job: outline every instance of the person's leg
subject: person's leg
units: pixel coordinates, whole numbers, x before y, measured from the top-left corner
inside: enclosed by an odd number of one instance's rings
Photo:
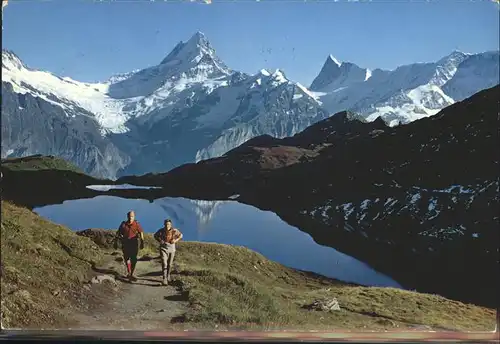
[[[167,280],[167,273],[168,257],[168,253],[165,248],[160,248],[160,252],[162,267],[163,284],[166,284]]]
[[[167,265],[167,281],[171,282],[171,276],[170,278],[171,270],[173,265],[174,255],[175,257],[175,252],[170,252],[168,256]]]
[[[127,277],[130,276],[131,270],[131,266],[129,250],[128,246],[126,241],[123,241],[122,244],[122,249],[123,257],[127,272]]]
[[[139,249],[138,246],[139,243],[137,239],[133,239],[135,240],[131,240],[130,247],[130,258],[131,266],[130,275],[132,279],[136,279],[135,278],[134,274],[138,258],[137,259]]]

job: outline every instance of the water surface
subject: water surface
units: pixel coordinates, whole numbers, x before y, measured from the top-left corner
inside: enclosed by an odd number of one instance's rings
[[[83,230],[89,228],[97,228],[116,229],[125,218],[128,211],[135,210],[137,219],[146,232],[153,232],[162,226],[164,219],[169,218],[173,220],[174,225],[183,232],[185,240],[192,241],[212,242],[244,246],[262,254],[266,257],[287,266],[303,270],[311,271],[341,280],[366,285],[401,287],[398,283],[386,276],[375,271],[371,267],[356,259],[331,248],[318,244],[307,234],[281,220],[276,214],[234,201],[205,201],[166,197],[152,201],[137,199],[128,199],[104,195],[88,199],[70,200],[60,204],[36,208],[35,212],[57,223],[65,225],[74,230]]]
[[[90,185],[86,186],[86,188],[97,191],[104,191],[104,192],[108,191],[112,189],[159,189],[162,187],[143,186],[139,186],[128,184],[122,184],[118,185]]]

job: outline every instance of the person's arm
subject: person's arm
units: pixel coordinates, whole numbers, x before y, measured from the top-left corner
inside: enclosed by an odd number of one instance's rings
[[[144,232],[142,228],[142,227],[138,221],[136,221],[137,227],[138,235],[140,239],[140,249],[144,249]]]
[[[163,229],[159,229],[159,231],[158,229],[154,235],[154,239],[160,243],[161,245],[163,242],[163,240],[161,240],[161,230]]]
[[[122,222],[119,227],[116,233],[115,238],[116,239],[118,239],[122,237],[123,236],[122,231],[123,222]]]
[[[117,231],[113,240],[113,247],[114,249],[118,249],[118,240],[122,238],[122,230],[123,222],[122,222],[119,227]]]
[[[181,240],[183,236],[183,235],[177,228],[176,230],[175,237],[173,241],[173,243],[175,243]]]
[[[144,241],[144,232],[142,227],[138,221],[137,223],[137,227],[139,236],[142,241]]]

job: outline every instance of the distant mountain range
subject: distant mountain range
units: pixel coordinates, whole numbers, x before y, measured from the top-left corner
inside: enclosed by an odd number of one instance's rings
[[[104,83],[84,83],[28,68],[13,52],[2,50],[2,158],[36,154],[55,155],[73,162],[88,173],[96,176],[113,178],[124,175],[166,171],[186,163],[219,156],[252,138],[264,134],[279,138],[295,135],[315,123],[343,110],[351,110],[366,121],[372,121],[379,117],[389,124],[394,125],[433,115],[441,109],[478,91],[498,84],[499,52],[488,52],[474,55],[455,52],[435,63],[419,63],[400,67],[393,71],[368,70],[347,62],[341,63],[329,56],[319,74],[309,88],[289,80],[282,70],[271,71],[263,70],[254,75],[234,71],[221,60],[203,33],[197,32],[186,42],[180,42],[158,65],[112,77]]]
[[[388,71],[377,69],[372,71],[350,63],[340,63],[333,56],[328,57],[320,73],[311,85],[310,90],[315,91],[323,105],[331,114],[347,110],[354,111],[369,122],[381,117],[389,125],[405,124],[418,119],[434,115],[445,107],[469,97],[483,89],[493,87],[499,83],[499,51],[476,54],[467,54],[456,51],[434,63],[420,63],[402,66],[393,71]]]

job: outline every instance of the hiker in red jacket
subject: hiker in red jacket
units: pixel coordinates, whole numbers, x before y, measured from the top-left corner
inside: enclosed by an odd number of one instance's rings
[[[117,232],[115,240],[115,250],[117,247],[117,241],[121,239],[124,260],[126,264],[129,280],[133,281],[137,280],[134,273],[137,262],[137,257],[139,250],[144,248],[144,240],[143,229],[137,220],[135,220],[135,212],[130,210],[127,214],[128,220],[121,223]],[[139,239],[140,241],[140,247],[139,244]]]
[[[167,285],[171,281],[170,276],[171,269],[172,267],[176,249],[175,245],[178,241],[182,239],[183,235],[180,231],[172,226],[172,222],[169,218],[164,221],[164,227],[159,229],[154,235],[154,237],[160,244],[160,252],[162,264],[163,281],[162,282],[163,285]]]

